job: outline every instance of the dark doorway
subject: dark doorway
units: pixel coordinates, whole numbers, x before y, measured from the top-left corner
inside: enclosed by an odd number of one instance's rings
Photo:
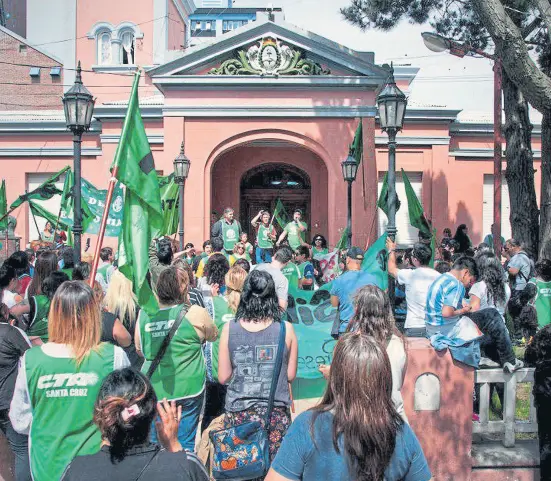
[[[303,218],[310,228],[311,188],[309,176],[303,171],[293,166],[285,164],[267,163],[249,170],[243,175],[240,186],[240,196],[241,200],[240,213],[240,220],[244,230],[250,233],[251,241],[255,239],[255,234],[250,223],[261,209],[267,209],[273,214],[278,197],[285,207],[287,217],[290,221],[294,210],[298,208],[303,211]],[[281,227],[274,221],[278,234],[282,231]],[[305,240],[309,241],[309,233],[307,232]]]

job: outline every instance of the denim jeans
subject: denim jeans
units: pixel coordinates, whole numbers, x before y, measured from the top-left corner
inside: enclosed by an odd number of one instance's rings
[[[256,250],[256,264],[265,263],[270,263],[272,260],[272,255],[273,249],[267,249],[259,248],[257,245]]]
[[[9,409],[0,410],[0,429],[6,437],[15,457],[15,481],[31,481],[28,446],[28,437],[29,436],[17,433],[14,429],[8,416]]]
[[[195,448],[195,439],[200,416],[202,409],[205,396],[204,390],[201,394],[195,397],[178,400],[176,402],[176,406],[182,406],[182,416],[178,431],[178,439],[180,443],[185,451],[193,452]],[[157,444],[158,440],[154,421],[151,433],[151,441]]]
[[[481,340],[480,347],[484,351],[485,356],[498,363],[502,366],[507,362],[514,365],[516,359],[510,337],[503,319],[497,310],[493,308],[490,308],[470,313],[467,316],[477,325],[484,335]]]

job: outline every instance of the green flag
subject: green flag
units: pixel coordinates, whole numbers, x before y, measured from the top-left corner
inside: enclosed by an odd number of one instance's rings
[[[50,212],[45,208],[41,205],[37,203],[32,200],[29,200],[29,206],[31,211],[34,216],[43,218],[50,222],[52,226],[55,226],[57,221],[57,215]],[[58,226],[64,230],[68,230],[70,226],[68,225],[60,219]]]
[[[407,199],[410,224],[419,230],[428,237],[433,235],[431,227],[429,223],[425,217],[423,208],[421,203],[417,197],[404,170],[402,168],[402,176]]]
[[[378,200],[377,205],[385,214],[388,218],[388,173],[385,173],[385,175],[380,195]],[[396,213],[400,209],[401,203],[396,193]]]
[[[335,250],[343,250],[347,248],[348,230],[347,226],[342,232],[340,238],[335,247]]]
[[[275,208],[274,210],[273,217],[283,230],[287,224],[288,223],[287,216],[285,209],[280,199],[278,198],[276,202]]]
[[[69,165],[57,173],[53,175],[38,187],[32,191],[24,194],[20,196],[11,204],[10,209],[15,209],[25,202],[32,200],[46,200],[51,199],[54,195],[63,193],[57,188],[55,184],[70,168]]]
[[[61,217],[65,218],[74,219],[74,174],[70,169],[66,174],[62,194],[60,207]],[[90,224],[95,219],[95,215],[92,212],[85,198],[81,195],[81,211],[83,232],[86,232]],[[54,226],[57,224],[54,221]]]
[[[353,142],[350,146],[350,153],[355,159],[358,164],[362,163],[361,162],[363,151],[363,133],[362,120],[361,117],[354,137]]]
[[[135,78],[120,139],[114,159],[112,168],[116,178],[126,186],[123,212],[123,223],[119,239],[119,269],[133,284],[133,289],[138,298],[139,306],[151,314],[157,310],[158,305],[146,279],[149,265],[148,250],[152,239],[157,237],[163,228],[163,218],[158,181],[153,158],[139,109],[138,86],[140,76],[139,72]]]
[[[7,207],[6,188],[5,181],[3,178],[0,190],[0,218],[7,214]],[[6,215],[6,218],[0,221],[0,230],[7,230],[8,218]]]
[[[179,221],[179,213],[178,209],[179,203],[179,187],[174,180],[174,174],[165,177],[159,176],[158,178],[160,190],[161,204],[163,212],[163,228],[160,234],[169,236],[174,234],[178,231]]]

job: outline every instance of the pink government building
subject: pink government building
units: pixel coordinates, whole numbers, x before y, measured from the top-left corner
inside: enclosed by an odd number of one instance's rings
[[[271,208],[279,197],[288,210],[302,207],[312,235],[320,232],[334,245],[346,224],[346,187],[339,164],[345,159],[359,121],[363,122],[364,160],[353,189],[353,243],[364,247],[384,230],[386,218],[376,207],[377,196],[387,167],[387,137],[377,125],[376,95],[386,78],[386,71],[376,62],[376,53],[356,51],[285,22],[281,10],[256,9],[254,21],[218,22],[215,7],[198,9],[192,0],[126,0],[85,2],[70,0],[27,0],[25,38],[0,26],[1,59],[0,84],[0,166],[7,185],[8,203],[66,165],[72,165],[72,136],[66,129],[60,96],[73,84],[77,59],[82,63],[84,84],[97,97],[92,128],[83,138],[83,177],[104,189],[119,138],[134,71],[143,69],[140,87],[141,109],[157,170],[168,175],[183,142],[192,164],[185,192],[185,238],[197,245],[209,237],[211,214],[231,205],[245,227],[260,208]],[[438,230],[466,223],[476,244],[489,232],[492,221],[493,145],[491,116],[476,119],[448,107],[409,104],[403,131],[398,135],[397,168],[404,169],[423,203],[427,216]],[[401,174],[396,185],[403,204],[397,215],[399,244],[406,245],[416,241],[417,231],[409,226]],[[38,235],[26,206],[15,212],[23,246]],[[411,66],[395,66],[395,78],[406,94],[419,69]],[[510,237],[508,192],[505,183],[503,197],[503,234]],[[536,180],[539,184],[540,129],[537,125],[534,131]],[[44,203],[53,212],[57,212],[57,199]],[[236,19],[239,15],[246,9],[231,9]],[[45,221],[38,219],[40,230]]]

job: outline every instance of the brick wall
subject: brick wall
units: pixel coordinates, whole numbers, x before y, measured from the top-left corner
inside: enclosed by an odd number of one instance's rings
[[[5,32],[0,29],[0,63],[0,79],[0,110],[6,111],[19,110],[55,110],[63,108],[60,98],[63,94],[63,68],[60,75],[56,77],[50,76],[50,68],[63,65],[22,42],[17,38]],[[31,66],[41,67],[39,77],[30,76]]]

